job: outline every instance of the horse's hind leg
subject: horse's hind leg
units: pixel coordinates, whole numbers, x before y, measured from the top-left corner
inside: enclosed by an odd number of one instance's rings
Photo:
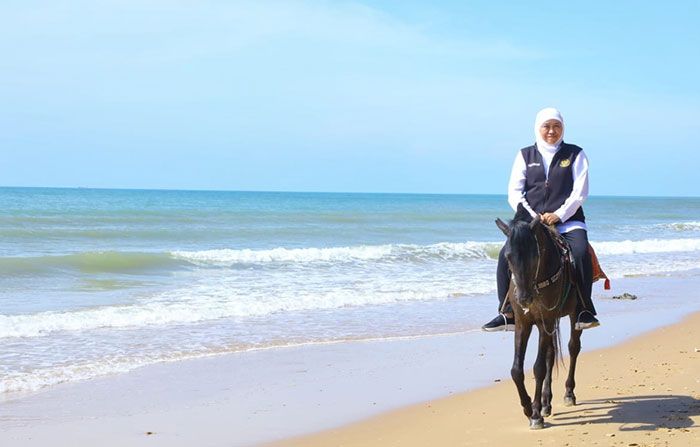
[[[547,370],[547,357],[550,346],[552,342],[552,337],[547,334],[543,327],[539,329],[539,341],[538,354],[534,366],[534,373],[536,385],[535,393],[532,402],[532,413],[530,417],[530,429],[539,429],[544,428],[544,421],[541,413],[542,409],[542,394],[543,386]]]
[[[570,314],[571,330],[570,340],[568,346],[569,349],[570,363],[567,380],[565,385],[566,389],[564,399],[564,404],[567,406],[572,406],[576,405],[576,397],[574,393],[575,383],[575,373],[577,362],[577,358],[581,349],[581,335],[582,331],[578,331],[574,329],[576,321],[576,314]]]
[[[511,373],[512,378],[516,386],[518,392],[525,416],[529,418],[532,414],[532,402],[527,392],[524,381],[524,361],[527,344],[532,329],[532,325],[525,325],[522,327],[517,326],[514,339],[515,341],[514,358]]]
[[[543,417],[547,417],[551,415],[552,389],[552,374],[555,358],[555,348],[553,344],[555,342],[552,337],[552,344],[550,344],[546,357],[546,373],[543,386],[542,397],[542,409],[541,413]]]

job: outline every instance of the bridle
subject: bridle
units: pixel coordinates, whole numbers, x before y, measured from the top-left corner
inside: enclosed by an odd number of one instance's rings
[[[541,295],[541,290],[557,282],[563,274],[568,255],[567,250],[563,245],[559,244],[561,251],[558,270],[552,275],[545,280],[537,282],[540,273],[541,255],[540,242],[538,238],[534,233],[534,227],[530,227],[533,231],[533,237],[535,240],[535,244],[537,251],[536,271],[534,277],[534,292],[535,296]],[[546,311],[552,311],[563,304],[564,297],[569,293],[567,289],[560,299],[551,308],[545,307]],[[556,247],[556,242],[553,241]],[[539,221],[537,224],[541,224]]]
[[[564,273],[567,262],[570,258],[569,251],[565,242],[555,235],[551,229],[547,228],[550,234],[554,246],[559,248],[560,256],[559,267],[555,273],[549,277],[541,281],[537,282],[540,272],[540,265],[542,256],[538,237],[535,233],[531,234],[534,239],[537,252],[537,258],[536,271],[534,276],[533,287],[535,296],[541,295],[541,291],[557,282]],[[546,311],[551,311],[555,309],[559,306],[563,307],[571,286],[567,280],[567,286],[562,295],[558,301],[553,307],[549,308],[545,307]],[[504,223],[500,219],[496,219],[497,226],[510,238],[511,234],[509,226]],[[544,225],[536,217],[529,225],[531,231],[535,231],[535,225]],[[524,309],[526,313],[530,309]]]

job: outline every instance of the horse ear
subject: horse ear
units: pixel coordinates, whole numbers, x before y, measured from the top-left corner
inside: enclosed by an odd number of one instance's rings
[[[519,203],[516,210],[516,213],[513,219],[514,221],[518,221],[531,222],[532,218],[530,214],[525,208],[522,203]]]
[[[495,222],[498,228],[508,237],[510,236],[510,229],[507,224],[505,224],[500,218],[496,218]]]
[[[537,224],[541,223],[541,219],[539,215],[538,215],[530,222],[529,226],[531,230],[533,230]]]

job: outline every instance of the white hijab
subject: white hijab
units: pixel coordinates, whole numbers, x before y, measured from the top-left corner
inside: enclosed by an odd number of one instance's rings
[[[534,128],[537,146],[541,150],[545,150],[549,152],[556,152],[558,149],[563,139],[564,133],[564,122],[560,112],[555,108],[549,107],[541,110],[537,113]],[[562,134],[558,141],[553,145],[544,141],[540,135],[539,128],[547,121],[553,119],[559,121],[562,125]]]

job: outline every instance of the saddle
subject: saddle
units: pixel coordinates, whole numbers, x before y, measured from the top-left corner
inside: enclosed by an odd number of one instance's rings
[[[562,307],[568,295],[571,287],[577,287],[575,277],[576,279],[575,262],[569,244],[554,227],[544,225],[550,233],[559,253],[561,261],[561,266],[555,274],[547,279],[536,284],[535,287],[536,290],[542,289],[558,281],[562,274],[566,273],[567,285],[566,290],[559,301]],[[610,281],[606,274],[603,272],[593,248],[589,243],[587,247],[591,258],[592,266],[592,283],[601,279],[605,279],[604,286],[604,290],[610,290]],[[511,311],[510,302],[507,298],[503,303],[501,311],[506,312]]]
[[[575,268],[575,263],[568,242],[563,238],[559,232],[548,226],[546,227],[550,232],[560,254],[564,268],[569,273],[568,277],[573,282]],[[595,282],[601,279],[604,279],[604,290],[611,290],[610,280],[601,268],[599,261],[592,246],[589,242],[587,248],[591,258],[592,266],[592,281]]]

